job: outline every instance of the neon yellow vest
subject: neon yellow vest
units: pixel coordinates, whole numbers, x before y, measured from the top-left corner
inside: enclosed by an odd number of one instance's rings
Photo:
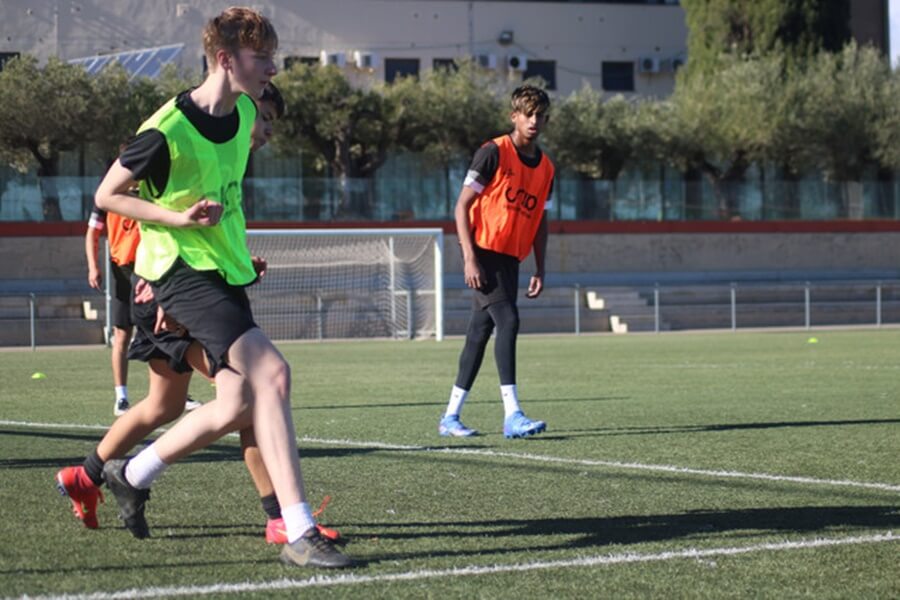
[[[149,180],[140,181],[140,197],[181,213],[203,197],[224,204],[223,216],[215,227],[178,228],[141,223],[141,241],[136,254],[135,273],[149,281],[158,281],[172,266],[178,257],[195,270],[204,271],[217,270],[230,285],[247,285],[256,278],[246,241],[246,224],[242,207],[242,181],[250,152],[251,132],[256,110],[252,100],[247,95],[241,95],[237,102],[239,125],[238,133],[228,142],[217,144],[203,137],[171,99],[141,125],[138,132],[153,128],[158,130],[165,136],[170,157],[169,177],[164,190],[154,190]]]

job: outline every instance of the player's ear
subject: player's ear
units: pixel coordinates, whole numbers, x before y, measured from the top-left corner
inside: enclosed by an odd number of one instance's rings
[[[233,57],[227,50],[223,49],[218,49],[215,54],[216,62],[218,66],[226,70],[231,70]]]

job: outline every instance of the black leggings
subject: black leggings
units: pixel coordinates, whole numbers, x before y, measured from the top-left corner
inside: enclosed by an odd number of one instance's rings
[[[519,314],[516,306],[507,301],[502,301],[490,305],[481,310],[474,309],[469,323],[464,347],[459,360],[459,368],[456,385],[465,390],[470,390],[482,363],[486,345],[496,325],[496,334],[494,352],[501,385],[513,385],[516,380],[516,343],[519,326]]]

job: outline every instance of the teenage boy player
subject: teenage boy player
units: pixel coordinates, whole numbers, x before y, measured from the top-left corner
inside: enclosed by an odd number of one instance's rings
[[[138,225],[136,221],[103,211],[95,207],[90,216],[85,239],[85,250],[88,267],[88,282],[91,287],[99,291],[103,291],[103,279],[99,257],[99,236],[105,230],[108,236],[110,251],[110,268],[112,292],[111,305],[112,343],[111,359],[115,392],[114,415],[121,416],[129,407],[127,391],[128,365],[127,353],[133,327],[130,315],[131,277],[134,265],[136,249],[140,241]]]
[[[70,499],[75,516],[88,528],[95,529],[99,527],[96,509],[101,493],[103,467],[107,461],[124,457],[137,443],[155,430],[179,417],[187,407],[185,400],[192,367],[208,377],[208,367],[201,347],[188,336],[178,336],[169,332],[153,333],[157,317],[156,302],[134,304],[132,314],[137,331],[129,351],[129,358],[149,363],[149,388],[147,396],[124,417],[115,422],[92,453],[88,455],[82,465],[65,467],[56,476],[58,490]],[[259,493],[262,506],[267,515],[266,542],[285,544],[284,524],[273,488],[258,451],[252,428],[240,431],[244,459]],[[263,147],[272,136],[272,122],[284,115],[285,107],[283,99],[275,84],[269,83],[257,103],[259,110],[251,135],[251,152]],[[336,531],[317,525],[322,533],[336,540],[339,535]],[[132,531],[142,537],[150,531]]]
[[[505,413],[503,432],[506,438],[518,438],[540,433],[546,429],[545,422],[528,420],[519,406],[516,384],[516,345],[519,323],[517,304],[519,265],[533,250],[536,270],[530,279],[526,298],[537,298],[543,287],[547,229],[546,210],[554,179],[554,166],[535,143],[547,122],[550,102],[545,91],[525,84],[512,92],[511,109],[512,133],[488,141],[477,151],[467,174],[455,208],[456,226],[463,257],[465,282],[474,292],[472,313],[459,363],[458,375],[438,431],[441,436],[467,437],[478,433],[461,423],[460,412],[481,365],[488,340],[496,328],[495,359],[500,378],[500,393]]]
[[[290,366],[255,323],[244,287],[258,278],[246,245],[246,225],[241,204],[241,184],[250,150],[250,132],[257,113],[251,97],[258,97],[276,72],[273,57],[278,38],[270,21],[251,9],[231,7],[209,21],[203,31],[203,44],[210,70],[203,84],[168,101],[140,127],[137,137],[106,174],[95,196],[98,207],[140,220],[142,240],[137,253],[135,273],[150,283],[158,305],[204,347],[211,361],[210,370],[215,379],[217,398],[192,412],[130,461],[112,460],[103,467],[104,479],[120,505],[120,513],[129,527],[145,528],[144,507],[152,482],[173,462],[233,431],[253,426],[261,455],[282,510],[288,542],[280,554],[285,563],[327,567],[345,567],[353,563],[320,534],[305,496],[290,404]],[[141,199],[126,194],[137,180]]]

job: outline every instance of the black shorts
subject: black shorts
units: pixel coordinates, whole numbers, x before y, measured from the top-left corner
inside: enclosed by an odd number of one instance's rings
[[[172,267],[159,281],[151,283],[156,300],[166,312],[186,329],[190,337],[201,343],[211,361],[210,368],[213,375],[227,363],[227,353],[232,344],[247,331],[257,327],[252,314],[249,300],[244,287],[229,285],[217,271],[197,271],[178,259]]]
[[[190,338],[186,336],[179,338],[165,331],[162,336],[156,336],[152,334],[152,326],[149,333],[138,325],[128,350],[128,359],[148,362],[152,359],[158,359],[165,360],[170,368],[177,373],[187,373],[193,370],[185,359],[184,354],[192,342]]]
[[[115,328],[126,329],[131,328],[133,324],[130,314],[130,305],[132,288],[131,281],[131,277],[133,269],[133,264],[121,265],[111,262],[110,267],[112,288],[111,303],[111,323]]]
[[[132,297],[131,315],[136,331],[128,350],[128,359],[148,362],[152,359],[164,359],[173,370],[178,373],[186,373],[192,371],[185,358],[186,351],[193,341],[189,336],[179,336],[167,331],[157,334],[153,332],[156,322],[157,304],[155,300],[147,303],[135,304]],[[133,275],[133,283],[137,283],[138,277]]]
[[[517,257],[491,251],[475,246],[475,253],[485,277],[482,287],[473,294],[473,309],[482,310],[492,304],[503,301],[508,301],[511,305],[516,306],[518,292],[519,262]]]

